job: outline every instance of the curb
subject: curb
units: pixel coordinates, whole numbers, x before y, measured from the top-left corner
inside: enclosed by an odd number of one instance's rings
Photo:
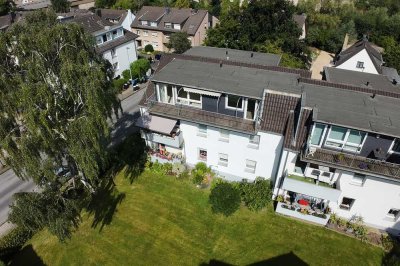
[[[133,91],[133,88],[129,88],[126,90],[132,90],[131,92],[124,94],[122,94],[118,95],[118,98],[122,101],[130,97],[140,91],[146,88],[148,86],[145,86],[139,89],[140,90]]]
[[[6,167],[2,167],[0,170],[0,175],[6,172],[11,169],[9,166],[4,166]]]

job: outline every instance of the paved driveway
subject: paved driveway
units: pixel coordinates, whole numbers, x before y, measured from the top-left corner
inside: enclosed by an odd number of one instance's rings
[[[322,74],[324,65],[325,66],[331,66],[331,62],[334,58],[334,54],[331,54],[327,52],[321,50],[320,49],[319,54],[315,60],[313,62],[311,66],[312,75],[312,79],[315,79],[322,80]]]

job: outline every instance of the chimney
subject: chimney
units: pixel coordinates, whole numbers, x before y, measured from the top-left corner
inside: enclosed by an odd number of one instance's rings
[[[223,64],[222,65],[222,61],[218,62],[220,63],[220,68],[222,68]]]
[[[374,99],[376,95],[376,93],[373,93],[371,96],[372,99]]]
[[[252,51],[251,56],[252,59],[254,55]]]
[[[369,86],[370,82],[368,80],[365,85],[368,86]]]
[[[101,9],[96,9],[96,15],[100,17],[102,16],[101,11]]]
[[[396,79],[393,79],[392,82],[393,85],[397,85],[397,83],[398,83]]]

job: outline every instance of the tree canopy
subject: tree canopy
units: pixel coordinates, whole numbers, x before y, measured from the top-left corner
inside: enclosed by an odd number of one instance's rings
[[[191,43],[188,38],[189,38],[188,34],[185,32],[179,32],[175,33],[172,33],[169,40],[168,44],[166,45],[168,49],[173,49],[175,53],[176,53],[180,54],[185,52],[186,51],[191,48]]]
[[[10,221],[22,226],[30,223],[59,229],[53,230],[61,239],[67,236],[69,228],[74,222],[69,219],[70,223],[63,223],[56,218],[50,219],[43,213],[44,209],[32,207],[28,215],[18,215],[22,204],[39,204],[55,202],[47,205],[58,209],[54,214],[78,213],[71,208],[78,205],[72,202],[81,201],[97,189],[101,180],[99,175],[107,163],[106,148],[110,134],[107,118],[118,111],[119,103],[112,83],[113,73],[112,66],[96,53],[92,36],[84,32],[83,28],[73,23],[62,24],[57,22],[56,15],[51,11],[39,11],[28,15],[24,22],[15,24],[8,30],[0,35],[0,114],[0,156],[15,172],[21,179],[31,179],[42,188],[41,196],[19,196],[11,211]]]
[[[309,60],[308,55],[309,53],[305,45],[298,39],[301,34],[301,30],[293,20],[293,16],[295,11],[295,7],[287,1],[275,0],[268,1],[257,0],[249,2],[248,7],[231,7],[227,13],[221,15],[220,22],[215,28],[209,30],[205,42],[207,46],[224,47],[236,49],[261,51],[263,46],[267,44],[267,42],[279,44],[282,52],[289,54],[303,62],[303,67],[307,66]]]
[[[6,15],[7,14],[13,10],[15,6],[15,4],[13,0],[0,0],[0,16]]]
[[[68,12],[70,7],[70,3],[66,0],[51,0],[51,6],[54,11],[58,13],[64,13]]]
[[[130,72],[129,69],[123,71],[123,75],[122,73],[124,79],[128,80],[131,78],[130,75],[132,72],[132,78],[142,78],[150,68],[151,67],[150,64],[149,60],[145,59],[146,58],[141,58],[130,64]]]

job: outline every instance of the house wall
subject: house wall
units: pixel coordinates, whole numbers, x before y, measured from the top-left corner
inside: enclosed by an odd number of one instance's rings
[[[111,64],[118,62],[118,67],[115,71],[115,77],[122,74],[123,70],[129,69],[130,62],[131,63],[137,60],[137,56],[135,40],[130,42],[126,43],[115,48],[115,55],[114,59],[111,55],[111,50],[109,50],[103,53],[103,57],[108,60]],[[129,49],[129,61],[128,59],[127,50],[127,46]]]
[[[362,72],[370,73],[375,74],[379,74],[373,63],[366,50],[364,49],[345,62],[337,67],[337,68]],[[356,68],[358,60],[359,61],[364,62],[364,68]]]
[[[131,25],[135,18],[135,16],[128,8],[127,13],[128,11],[127,15],[124,20],[121,24],[125,30],[126,29],[128,31],[132,31]]]
[[[341,197],[339,199],[339,203],[341,203],[343,197],[347,197],[355,199],[354,203],[349,211],[338,208],[333,211],[340,216],[348,219],[355,215],[361,215],[363,218],[365,223],[371,226],[384,229],[391,228],[400,231],[400,219],[395,222],[389,220],[386,215],[391,208],[395,208],[400,209],[400,182],[397,182],[386,179],[367,176],[363,186],[352,184],[352,178],[355,173],[337,170],[336,173],[340,176],[337,184],[342,193]]]
[[[279,194],[279,188],[281,187],[282,183],[285,173],[292,173],[294,170],[297,157],[297,153],[284,149],[283,149],[281,153],[277,158],[279,166],[277,172],[275,176],[273,176],[272,180],[274,184],[274,188],[273,195],[275,196]]]
[[[163,45],[165,38],[163,32],[156,29],[152,30],[151,29],[147,29],[145,30],[136,28],[132,28],[132,32],[138,35],[137,41],[141,41],[142,42],[142,46],[137,48],[144,48],[147,44],[151,44],[155,50],[163,52],[167,52],[167,48]],[[144,31],[147,31],[147,36],[144,35]],[[152,33],[157,33],[157,36],[153,36]]]
[[[192,166],[201,161],[198,157],[198,148],[207,149],[207,165],[222,176],[229,180],[241,180],[245,178],[253,181],[257,176],[261,176],[265,178],[269,178],[276,175],[279,161],[280,152],[282,148],[283,140],[283,136],[260,132],[260,143],[258,149],[248,147],[249,141],[249,135],[231,131],[228,142],[221,141],[219,129],[215,127],[208,127],[206,137],[198,135],[198,124],[190,122],[182,121],[180,126],[184,139],[185,154],[187,164]],[[257,163],[255,173],[249,173],[245,171],[246,159],[256,161]],[[228,155],[228,167],[218,165],[219,157],[219,153],[224,153]]]
[[[194,35],[195,36],[190,36],[192,46],[201,46],[203,43],[206,36],[207,30],[209,27],[209,22],[210,18],[209,17],[209,13],[207,13],[204,18],[199,27]]]

